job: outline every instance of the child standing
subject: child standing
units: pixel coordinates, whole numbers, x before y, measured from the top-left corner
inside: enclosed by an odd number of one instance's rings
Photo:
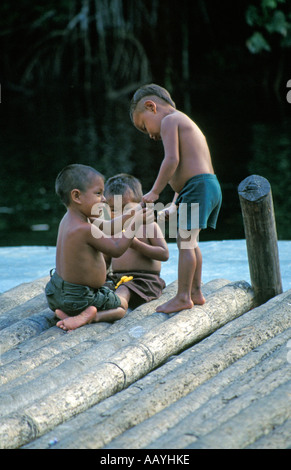
[[[46,286],[45,291],[49,306],[60,320],[56,325],[65,330],[72,330],[88,323],[102,321],[113,321],[123,317],[128,307],[126,299],[104,286],[106,279],[106,265],[103,254],[110,256],[119,257],[128,249],[137,230],[143,222],[144,210],[136,210],[134,216],[130,214],[124,216],[122,222],[128,221],[128,228],[117,238],[106,235],[96,226],[88,222],[94,205],[102,205],[105,201],[104,194],[104,178],[98,171],[91,167],[79,164],[74,164],[66,167],[58,174],[56,181],[56,191],[67,210],[59,226],[56,254],[56,269],[50,280]]]
[[[178,210],[178,227],[177,242],[179,250],[178,281],[178,290],[175,297],[157,308],[157,311],[168,313],[176,312],[185,309],[190,308],[195,304],[202,305],[206,302],[201,291],[202,256],[198,243],[199,231],[209,226],[215,228],[222,201],[221,189],[213,168],[209,149],[205,137],[199,128],[187,115],[177,110],[175,104],[167,90],[155,84],[149,84],[138,89],[131,100],[130,115],[135,127],[155,140],[162,140],[164,148],[164,157],[159,172],[152,188],[143,198],[144,203],[154,203],[169,182],[176,195],[168,213]],[[191,212],[193,204],[199,204],[199,224],[191,225]],[[185,225],[178,208],[182,204],[187,206],[187,224]]]
[[[161,295],[165,285],[164,280],[160,277],[161,265],[161,261],[167,261],[169,256],[169,251],[161,230],[156,222],[149,224],[140,226],[130,246],[123,255],[118,258],[112,258],[112,274],[108,277],[117,285],[122,282],[116,290],[117,295],[124,297],[128,303],[130,308],[135,308],[141,304],[157,298]],[[138,179],[131,175],[122,173],[112,177],[107,180],[105,186],[104,194],[111,211],[111,217],[116,217],[120,215],[119,211],[136,207],[142,200],[143,195],[141,183]],[[124,284],[123,279],[127,280]]]

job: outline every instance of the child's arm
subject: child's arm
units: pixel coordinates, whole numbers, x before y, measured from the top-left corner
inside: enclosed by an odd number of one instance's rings
[[[164,148],[164,158],[159,171],[158,175],[154,184],[150,192],[143,196],[143,201],[146,203],[150,203],[154,202],[158,199],[160,194],[166,186],[171,179],[175,172],[178,166],[179,162],[179,146],[178,129],[178,125],[175,118],[171,115],[164,118],[162,122],[161,129],[161,137],[163,142]]]
[[[132,243],[132,241],[136,233],[139,229],[141,225],[147,221],[147,223],[152,223],[154,219],[154,214],[152,209],[144,209],[136,212],[130,221],[128,221],[126,229],[122,230],[117,236],[108,236],[95,225],[95,223],[91,224],[86,224],[87,230],[87,242],[95,249],[103,253],[108,256],[117,258],[121,256]]]
[[[160,222],[164,222],[164,221],[169,219],[171,215],[177,212],[176,200],[178,196],[178,193],[175,193],[174,197],[172,202],[165,207],[165,208],[158,212],[157,217],[157,221]]]
[[[101,217],[93,217],[95,216],[90,217],[90,222],[94,223],[94,225],[104,232],[107,235],[113,235],[120,232],[123,228],[125,223],[132,217],[133,217],[135,212],[136,208],[134,210],[126,211],[120,216],[116,217],[113,219],[105,219]]]
[[[164,238],[161,230],[159,226],[154,222],[152,225],[147,227],[147,229],[150,233],[151,237],[148,237],[150,244],[148,244],[135,237],[132,242],[131,247],[137,251],[144,256],[148,257],[148,258],[160,261],[167,261],[169,257],[169,252],[167,244]]]

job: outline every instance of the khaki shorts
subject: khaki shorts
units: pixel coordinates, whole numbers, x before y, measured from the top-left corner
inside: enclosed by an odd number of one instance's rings
[[[94,289],[86,286],[70,283],[63,280],[55,271],[45,288],[45,292],[49,307],[54,311],[58,308],[70,316],[76,316],[90,306],[95,306],[98,311],[115,309],[121,305],[120,298],[111,290],[107,287],[103,286],[98,289]]]

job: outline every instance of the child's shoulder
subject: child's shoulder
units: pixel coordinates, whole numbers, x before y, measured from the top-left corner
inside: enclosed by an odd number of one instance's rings
[[[66,214],[60,223],[59,228],[59,232],[67,236],[68,237],[76,237],[85,236],[89,233],[91,232],[91,223],[88,222],[90,221],[81,220],[77,217],[71,216],[68,214]]]
[[[174,110],[172,113],[168,114],[164,117],[162,121],[162,125],[165,127],[179,125],[187,122],[188,123],[192,121],[189,116],[178,110]]]

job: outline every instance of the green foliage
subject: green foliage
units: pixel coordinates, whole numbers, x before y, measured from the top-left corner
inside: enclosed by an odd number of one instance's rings
[[[184,90],[204,67],[206,74],[235,72],[245,69],[245,24],[251,29],[250,37],[247,41],[247,47],[254,54],[260,52],[268,53],[274,50],[274,38],[279,37],[281,48],[291,46],[289,0],[236,0],[234,8],[230,8],[231,1],[219,2],[201,0],[194,2],[171,2],[171,7],[166,9],[163,0],[47,0],[43,2],[32,2],[28,0],[18,0],[16,9],[10,0],[1,0],[0,5],[0,46],[2,53],[0,57],[1,80],[19,86],[19,90],[65,86],[92,89],[96,87],[114,98],[131,93],[140,85],[151,80],[162,82],[171,90],[174,85]]]
[[[270,45],[264,37],[260,32],[257,31],[253,33],[253,35],[247,40],[246,44],[248,48],[251,53],[256,53],[260,52],[264,50],[266,51],[270,51],[271,49]]]
[[[26,0],[19,0],[19,9],[12,9],[8,2],[2,2],[0,9],[0,34],[6,55],[16,57],[13,66],[15,70],[13,80],[18,76],[22,85],[30,87],[36,84],[69,80],[70,84],[79,85],[85,88],[91,88],[93,84],[102,83],[107,91],[127,85],[130,81],[134,82],[133,88],[142,81],[150,78],[149,61],[139,37],[135,33],[136,25],[144,24],[149,27],[156,22],[156,1],[152,0],[145,6],[143,1],[97,0],[46,0],[45,5],[32,3]]]
[[[251,53],[259,53],[263,51],[272,51],[272,39],[275,34],[279,35],[282,48],[291,46],[291,15],[283,11],[280,7],[287,7],[285,0],[261,0],[260,5],[256,6],[252,4],[247,8],[246,15],[246,21],[249,26],[255,30],[251,36],[246,42],[247,47]]]

